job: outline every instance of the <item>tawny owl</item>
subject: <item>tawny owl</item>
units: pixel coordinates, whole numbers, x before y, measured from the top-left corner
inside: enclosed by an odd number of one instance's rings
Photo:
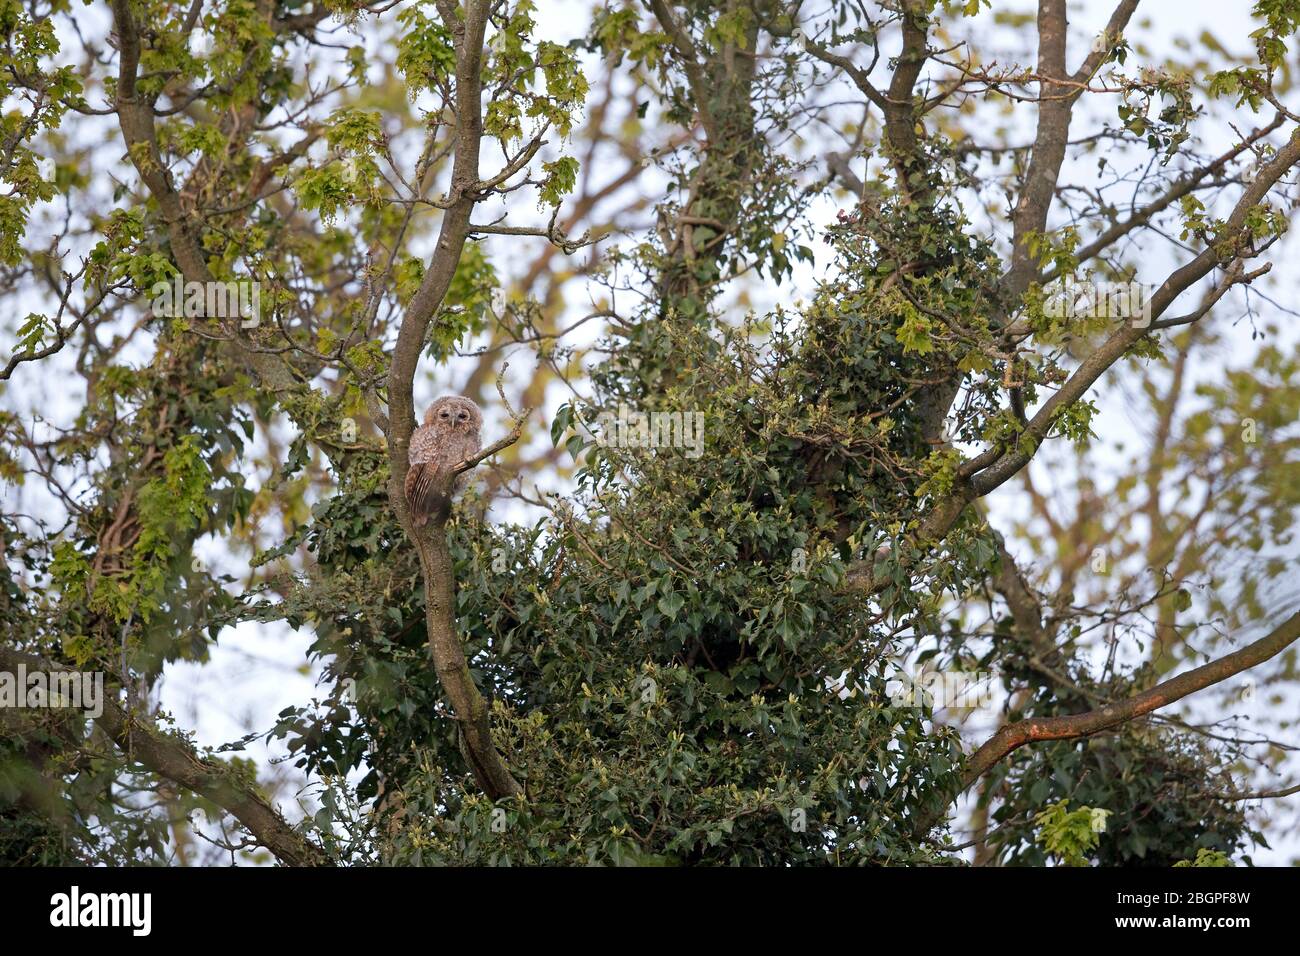
[[[447,507],[450,501],[446,486],[448,472],[460,462],[475,455],[481,448],[480,432],[482,423],[481,411],[471,399],[460,396],[445,396],[436,400],[426,411],[423,425],[414,430],[409,447],[409,468],[405,481],[405,495],[415,524],[422,527],[429,517]],[[449,494],[459,491],[466,481],[466,473],[455,478]]]

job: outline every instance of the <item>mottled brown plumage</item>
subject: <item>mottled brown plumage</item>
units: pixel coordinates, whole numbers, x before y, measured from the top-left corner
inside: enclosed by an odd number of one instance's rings
[[[461,396],[445,396],[436,400],[427,410],[423,424],[414,431],[409,448],[409,468],[405,481],[405,496],[415,524],[421,526],[450,503],[449,494],[454,494],[465,485],[466,474],[457,476],[448,493],[446,488],[450,470],[459,463],[475,455],[481,448],[480,432],[482,423],[481,411],[473,401]]]

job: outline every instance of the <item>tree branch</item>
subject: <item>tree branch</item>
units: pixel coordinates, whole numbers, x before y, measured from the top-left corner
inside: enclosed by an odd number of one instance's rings
[[[455,629],[454,573],[445,532],[446,512],[422,528],[413,526],[404,493],[404,479],[409,467],[409,444],[415,421],[413,393],[414,375],[425,344],[429,326],[451,285],[470,227],[470,217],[480,195],[479,162],[482,127],[481,63],[490,0],[471,0],[465,5],[463,19],[449,17],[447,25],[457,40],[455,108],[458,123],[449,197],[432,261],[401,322],[388,379],[389,420],[387,433],[390,464],[389,501],[419,555],[424,582],[427,633],[434,667],[460,729],[463,749],[476,780],[490,798],[522,794],[522,788],[511,774],[492,742],[487,704],[475,684]]]
[[[1238,651],[1166,681],[1138,695],[1082,714],[1044,718],[1030,718],[1004,727],[973,753],[967,762],[962,783],[963,791],[1011,752],[1031,742],[1074,739],[1104,731],[1150,713],[1259,664],[1277,655],[1300,638],[1300,611],[1290,617],[1266,636]]]
[[[165,734],[148,719],[123,710],[110,696],[102,700],[103,712],[95,721],[128,759],[173,782],[212,801],[235,817],[256,839],[283,863],[290,866],[316,866],[330,863],[323,852],[287,823],[277,810],[257,791],[255,783],[242,780],[228,767],[201,758],[190,745],[180,738]],[[0,666],[14,672],[21,664],[29,673],[65,671],[70,669],[43,658],[0,645]]]

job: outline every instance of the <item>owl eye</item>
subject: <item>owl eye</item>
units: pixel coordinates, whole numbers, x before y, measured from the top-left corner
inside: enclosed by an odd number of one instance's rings
[[[463,421],[468,418],[468,414],[463,412],[458,415],[458,419]]]
[[[448,412],[444,410],[444,411],[440,413],[440,417],[444,419],[445,419],[449,418],[449,414]]]

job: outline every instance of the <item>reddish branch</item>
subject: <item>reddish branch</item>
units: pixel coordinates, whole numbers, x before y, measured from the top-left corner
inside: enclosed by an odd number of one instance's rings
[[[1266,636],[1240,650],[1175,677],[1131,698],[1077,715],[1027,719],[1004,727],[973,753],[967,762],[962,785],[963,791],[1011,752],[1027,744],[1040,741],[1077,739],[1098,733],[1143,716],[1233,676],[1272,658],[1300,639],[1300,611],[1290,617]]]

